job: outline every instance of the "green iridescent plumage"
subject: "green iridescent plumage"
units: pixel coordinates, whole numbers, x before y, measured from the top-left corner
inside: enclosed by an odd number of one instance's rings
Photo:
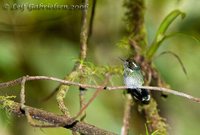
[[[140,67],[131,60],[129,59],[125,61],[124,62],[124,82],[125,84],[128,88],[128,92],[136,99],[142,102],[143,103],[148,103],[150,100],[150,95],[148,91],[144,89],[142,89],[138,88],[144,84],[144,81],[142,73]]]

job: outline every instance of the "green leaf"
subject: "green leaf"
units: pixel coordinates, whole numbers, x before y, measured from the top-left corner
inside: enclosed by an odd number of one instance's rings
[[[146,123],[145,126],[146,135],[149,135],[149,133]]]
[[[161,53],[155,58],[162,56],[160,55],[169,54],[170,54],[176,58],[181,66],[181,67],[183,71],[187,78],[187,71],[182,61],[178,55],[173,52],[169,51],[165,51]]]
[[[155,130],[157,131],[155,131],[150,135],[157,135],[159,130]]]
[[[179,16],[181,15],[182,19],[183,18],[185,17],[185,13],[182,12],[178,10],[173,10],[175,11],[170,12],[165,18],[160,25],[158,29],[155,37],[152,44],[150,46],[148,50],[147,49],[147,54],[146,54],[148,59],[152,59],[152,58],[156,52],[159,47],[166,37],[166,32],[169,27],[174,20]]]
[[[157,32],[156,37],[158,37],[160,35],[164,35],[170,24],[180,15],[181,15],[182,19],[185,17],[185,13],[182,12],[178,10],[175,10],[173,11],[169,14],[168,14],[161,24]]]
[[[174,32],[172,33],[171,33],[167,35],[166,34],[166,39],[179,35],[182,35],[188,37],[186,38],[191,38],[195,41],[196,41],[198,45],[200,42],[200,34],[196,32],[185,33],[183,32]]]

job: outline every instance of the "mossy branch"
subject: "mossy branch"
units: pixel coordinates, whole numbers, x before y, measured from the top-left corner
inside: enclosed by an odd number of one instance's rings
[[[30,115],[33,119],[35,119],[46,122],[50,124],[55,127],[61,126],[62,127],[71,129],[72,131],[76,131],[80,133],[92,135],[93,134],[112,134],[112,133],[104,131],[86,123],[77,121],[74,124],[74,119],[72,118],[61,115],[57,115],[49,112],[42,111],[42,110],[25,106],[28,110]],[[23,80],[24,81],[29,82],[27,81],[42,80],[46,80],[55,81],[68,86],[72,85],[88,89],[89,88],[101,90],[105,90],[109,91],[116,90],[123,90],[128,88],[125,86],[106,86],[105,88],[105,84],[101,85],[97,85],[83,84],[80,83],[67,80],[64,80],[53,77],[43,76],[25,76],[12,81],[11,81],[0,83],[0,88],[4,88],[13,86],[21,84]],[[148,123],[149,131],[154,132],[156,128],[160,134],[160,132],[165,132],[166,125],[159,122],[165,120],[159,116],[158,113],[157,109],[154,109],[157,107],[157,103],[152,99],[150,104],[145,106],[144,106],[143,110]],[[11,112],[18,115],[24,115],[24,111],[20,109],[20,104],[13,101],[8,98],[0,97],[0,103],[2,106],[2,108],[8,110],[8,112]],[[200,103],[200,99],[184,93],[169,89],[160,87],[145,86],[141,86],[140,88],[145,89],[157,91],[160,91],[173,94],[179,96],[184,97],[195,102],[196,102]],[[124,121],[123,122],[125,126],[122,127],[122,131],[127,131],[129,126],[128,121],[130,114],[130,106],[132,106],[131,100],[129,98],[125,111],[126,117],[124,117]],[[25,78],[26,80],[23,79]]]
[[[67,117],[63,115],[59,115],[49,112],[39,109],[34,108],[29,106],[26,106],[26,107],[29,111],[30,116],[34,119],[47,123],[52,124],[52,126],[57,127],[61,127],[72,130],[73,131],[78,132],[82,134],[89,135],[116,135],[116,134],[99,128],[93,125],[91,125],[87,123],[78,121],[74,121],[74,119],[68,118]],[[10,113],[14,114],[18,116],[24,116],[25,114],[20,108],[20,103],[15,102],[7,98],[0,97],[0,105]]]

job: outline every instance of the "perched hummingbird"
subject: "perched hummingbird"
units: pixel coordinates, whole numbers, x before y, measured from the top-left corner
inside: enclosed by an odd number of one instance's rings
[[[127,87],[128,87],[128,91],[132,96],[133,97],[137,100],[138,100],[144,104],[148,104],[150,100],[150,95],[148,91],[149,90],[138,88],[138,87],[142,86],[144,82],[142,73],[140,67],[130,59],[126,59],[128,60],[123,60],[124,62],[124,82]]]

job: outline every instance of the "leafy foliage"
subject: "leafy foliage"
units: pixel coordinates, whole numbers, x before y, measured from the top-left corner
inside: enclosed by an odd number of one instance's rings
[[[84,78],[88,80],[89,83],[99,84],[97,82],[97,80],[103,80],[105,78],[105,74],[108,73],[114,75],[122,75],[123,73],[123,69],[122,64],[120,67],[119,65],[113,66],[106,66],[108,65],[102,66],[96,66],[94,63],[87,61],[82,62],[84,61],[81,62],[84,67],[84,72],[81,73],[81,74]]]
[[[147,51],[147,55],[146,53],[148,59],[152,59],[152,58],[156,52],[158,48],[159,48],[161,44],[166,38],[167,37],[166,32],[169,27],[171,24],[177,17],[181,15],[182,19],[183,18],[185,17],[185,13],[182,12],[178,10],[173,10],[175,11],[170,12],[165,18],[160,25],[158,29],[155,37],[152,44],[150,46]]]

